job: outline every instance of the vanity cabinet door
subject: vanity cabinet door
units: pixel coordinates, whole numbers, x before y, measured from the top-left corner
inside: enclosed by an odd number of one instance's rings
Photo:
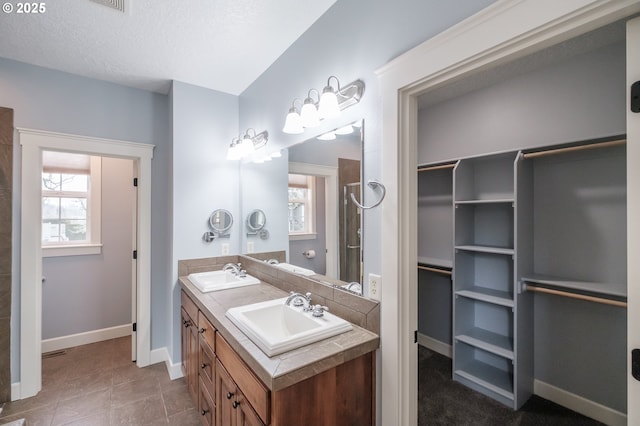
[[[181,318],[182,322],[181,333],[182,346],[181,350],[182,360],[182,366],[183,372],[190,396],[194,401],[198,401],[198,355],[199,351],[198,336],[195,323],[185,310],[181,309]]]
[[[264,424],[260,418],[251,407],[244,395],[238,390],[237,401],[238,404],[237,409],[237,419],[236,426],[264,426]]]
[[[236,415],[236,410],[234,406],[236,402],[236,385],[235,383],[219,361],[216,361],[215,376],[216,412],[216,426],[231,426],[235,425]]]

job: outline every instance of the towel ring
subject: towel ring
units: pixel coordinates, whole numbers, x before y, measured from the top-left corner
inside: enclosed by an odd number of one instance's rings
[[[356,200],[354,192],[350,194],[350,195],[353,202],[356,206],[362,209],[371,209],[380,205],[384,198],[386,194],[386,190],[385,186],[381,183],[373,179],[368,181],[367,185],[374,190],[379,187],[381,191],[380,199],[371,206],[363,206]]]

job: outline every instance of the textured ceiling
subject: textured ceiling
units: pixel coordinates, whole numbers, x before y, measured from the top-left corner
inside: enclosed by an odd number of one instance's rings
[[[0,13],[0,56],[19,61],[89,77],[167,94],[171,79],[236,95],[240,93],[265,71],[286,49],[320,17],[337,0],[126,0],[127,11],[123,13],[89,0],[51,0],[44,2],[46,9],[43,14],[18,14],[16,8],[18,3],[10,0],[14,7],[13,13]]]

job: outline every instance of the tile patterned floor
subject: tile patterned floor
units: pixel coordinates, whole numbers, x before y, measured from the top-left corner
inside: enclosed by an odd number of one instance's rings
[[[126,337],[67,349],[66,354],[44,359],[42,365],[43,386],[41,392],[32,398],[6,403],[0,413],[0,425],[22,418],[26,418],[29,426],[46,426],[71,425],[94,426],[129,425],[200,425],[200,419],[195,406],[189,396],[184,379],[170,380],[164,363],[138,369],[130,359],[130,338]]]

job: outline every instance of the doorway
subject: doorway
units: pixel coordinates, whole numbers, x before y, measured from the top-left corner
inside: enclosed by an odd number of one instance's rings
[[[128,159],[53,151],[43,151],[43,205],[42,212],[43,264],[42,307],[43,311],[42,354],[77,346],[125,336],[136,338],[131,325],[135,321],[135,300],[132,296],[136,288],[135,260],[132,255],[136,247],[136,188],[134,184],[134,161]],[[130,349],[135,362],[135,341]]]
[[[417,181],[416,171],[417,137],[417,97],[429,90],[461,79],[483,69],[518,58],[637,12],[640,8],[638,2],[601,1],[596,6],[591,2],[578,2],[572,6],[546,3],[508,1],[495,3],[482,12],[413,49],[377,72],[380,77],[383,103],[383,157],[389,160],[383,164],[383,177],[390,191],[382,213],[386,231],[382,237],[382,272],[386,282],[404,283],[385,286],[382,290],[382,335],[399,337],[395,340],[386,338],[382,345],[382,385],[389,394],[382,400],[382,424],[416,424],[417,356],[412,337],[417,324],[416,289],[417,273],[417,238],[415,234]],[[629,186],[629,198],[637,199],[638,186]],[[638,276],[637,267],[630,262],[629,278]],[[629,229],[630,241],[639,236]],[[637,142],[628,134],[629,147]],[[627,217],[634,217],[635,212],[630,209]],[[631,403],[628,419],[633,419]],[[628,151],[629,161],[635,157]],[[629,312],[633,311],[629,296]],[[627,257],[632,258],[633,253],[630,249]],[[634,331],[629,327],[629,337]]]
[[[18,129],[20,143],[22,148],[21,250],[20,373],[19,387],[13,391],[12,399],[21,399],[36,395],[41,390],[42,376],[41,366],[42,344],[42,297],[41,196],[42,150],[71,152],[130,159],[134,161],[138,179],[137,222],[137,259],[134,272],[137,278],[136,310],[137,338],[135,343],[137,356],[136,366],[143,367],[150,364],[150,205],[152,145],[142,144],[26,129]]]

